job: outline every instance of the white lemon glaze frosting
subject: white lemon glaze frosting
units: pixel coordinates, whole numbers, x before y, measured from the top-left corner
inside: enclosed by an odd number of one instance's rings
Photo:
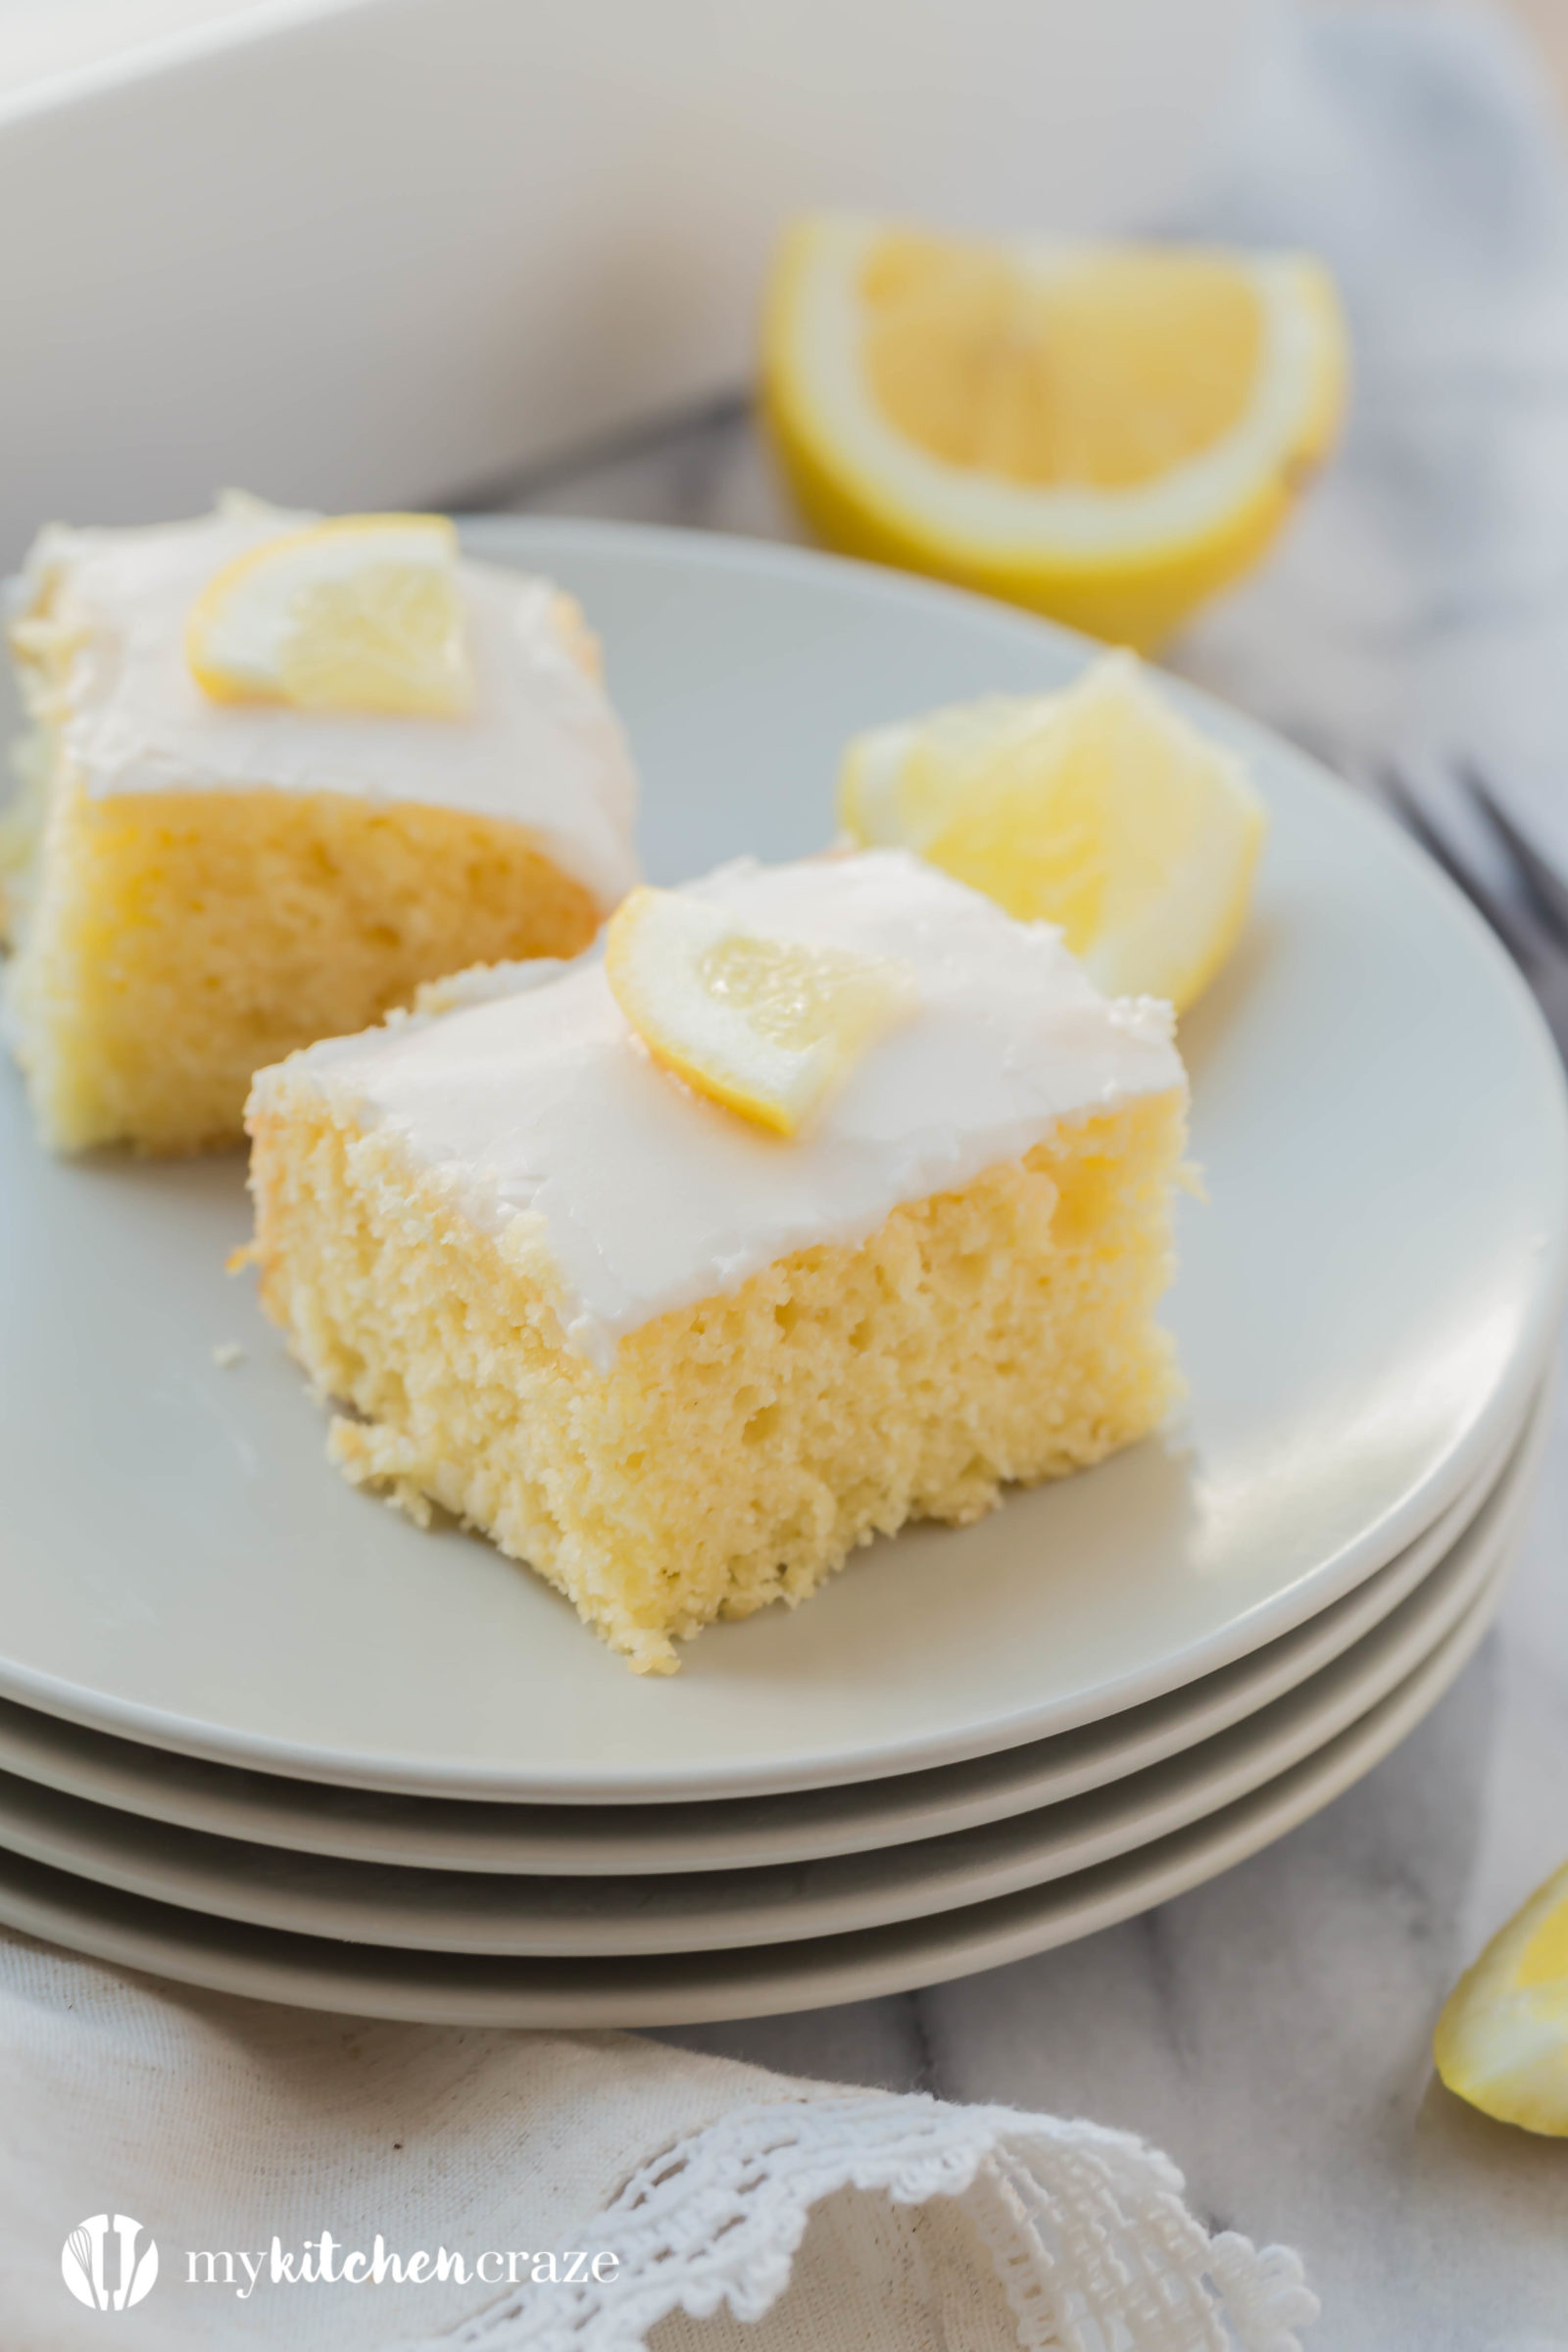
[[[904,959],[919,983],[916,1011],[868,1050],[808,1133],[787,1141],[694,1094],[654,1064],[613,1002],[597,950],[568,965],[496,967],[430,991],[427,1009],[354,1038],[322,1042],[257,1079],[259,1107],[279,1083],[311,1082],[361,1125],[393,1130],[416,1162],[452,1184],[466,1214],[494,1233],[524,1217],[554,1258],[567,1342],[607,1371],[620,1337],[661,1313],[737,1288],[764,1265],[805,1246],[863,1241],[898,1204],[969,1183],[990,1165],[1023,1154],[1062,1119],[1186,1085],[1168,1006],[1151,1000],[1107,1002],[1049,926],[1016,923],[986,899],[899,850],[767,867],[745,860],[691,887],[733,911],[738,928]]]
[[[60,633],[70,657],[64,691],[46,713],[60,725],[63,753],[91,795],[270,789],[415,802],[515,821],[529,829],[546,855],[610,906],[638,879],[632,847],[637,783],[623,734],[603,689],[575,658],[561,625],[559,595],[548,581],[464,560],[458,579],[476,685],[473,708],[460,718],[306,711],[268,703],[221,704],[206,696],[189,671],[183,639],[191,604],[218,570],[258,544],[318,519],[235,497],[200,520],[138,529],[45,529],[12,590],[12,618],[24,647],[29,628]]]

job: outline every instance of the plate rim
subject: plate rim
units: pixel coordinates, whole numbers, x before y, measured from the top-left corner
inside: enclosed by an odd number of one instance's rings
[[[552,1917],[549,1897],[528,1916],[529,1877],[422,1871],[424,1912],[405,1910],[397,1933],[387,1933],[407,1872],[250,1846],[147,1823],[125,1841],[112,1810],[39,1791],[20,1842],[15,1816],[0,1800],[0,1848],[129,1894],[236,1924],[347,1942],[478,1957],[642,1958],[801,1941],[899,1925],[1047,1885],[1188,1828],[1283,1775],[1365,1716],[1438,1649],[1484,1592],[1506,1578],[1538,1491],[1544,1441],[1541,1426],[1514,1477],[1498,1482],[1470,1527],[1398,1607],[1337,1659],[1274,1703],[1177,1756],[1057,1805],[1046,1805],[984,1827],[890,1847],[892,1880],[876,1872],[881,1853],[834,1857],[821,1864],[681,1873],[681,1892],[698,1900],[667,1915],[669,1881],[604,1875],[614,1909],[597,1910],[595,1880],[559,1881],[586,1896],[579,1910]],[[466,1912],[461,1939],[425,1940],[431,1928]],[[169,1853],[186,1874],[181,1893],[167,1885]],[[771,1898],[760,1912],[751,1904],[760,1878]],[[265,1906],[280,1904],[290,1916],[269,1917]]]
[[[517,1834],[510,1859],[493,1848],[439,1856],[435,1846],[455,1808],[479,1818],[500,1808],[479,1800],[369,1794],[376,1806],[444,1807],[442,1822],[418,1833],[431,1850],[412,1855],[394,1815],[386,1835],[404,1839],[401,1852],[357,1846],[337,1824],[330,1802],[364,1792],[275,1777],[264,1803],[297,1789],[329,1801],[320,1826],[303,1816],[223,1813],[221,1803],[199,1818],[172,1801],[148,1806],[121,1780],[109,1794],[86,1774],[29,1770],[0,1716],[0,1773],[100,1808],[163,1826],[329,1860],[477,1875],[659,1878],[679,1873],[805,1862],[876,1852],[1040,1811],[1177,1757],[1273,1705],[1344,1656],[1434,1577],[1507,1482],[1533,1477],[1551,1426],[1555,1380],[1550,1374],[1533,1399],[1523,1430],[1513,1433],[1482,1476],[1419,1538],[1359,1587],[1278,1641],[1185,1689],[1196,1694],[1224,1676],[1260,1668],[1233,1704],[1229,1695],[1200,1708],[1195,1720],[1176,1714],[1133,1747],[1107,1742],[1078,1766],[1021,1776],[1030,1746],[905,1776],[773,1797],[710,1800],[727,1818],[718,1824],[677,1828],[682,1813],[708,1811],[704,1805],[664,1806],[672,1821],[654,1823],[659,1807],[616,1808],[632,1818],[617,1834],[584,1847],[585,1807],[525,1808],[553,1819],[549,1829]],[[866,1799],[847,1818],[836,1816],[826,1843],[821,1829],[790,1830],[747,1821],[747,1809],[810,1806],[822,1800]],[[1013,1773],[1002,1788],[945,1802],[928,1785],[950,1773],[1010,1765]],[[154,1773],[168,1767],[245,1779],[262,1778],[123,1740],[117,1747]],[[1175,1693],[1036,1744],[1044,1748],[1105,1732],[1183,1696]],[[113,1736],[37,1713],[45,1738],[66,1734],[108,1743]],[[1312,1633],[1343,1612],[1326,1648]],[[887,1815],[874,1801],[883,1790],[902,1809]],[[198,1788],[189,1798],[198,1813],[212,1792]],[[1281,1674],[1277,1652],[1297,1643]],[[930,1827],[931,1802],[940,1807],[940,1826]]]
[[[812,1955],[809,1944],[701,1954],[685,1984],[650,1982],[650,1974],[672,1960],[481,1962],[469,1973],[513,1976],[521,1968],[555,1977],[555,1984],[519,1990],[515,1982],[456,1992],[440,1984],[456,1955],[392,1954],[395,1959],[445,1961],[405,1991],[389,1974],[353,1981],[355,1947],[270,1930],[251,1931],[92,1886],[47,1866],[0,1856],[0,1924],[107,1964],[216,1992],[321,2013],[430,2025],[538,2030],[648,2030],[786,2014],[957,1981],[1080,1939],[1172,1900],[1273,1844],[1361,1780],[1408,1735],[1451,1686],[1490,1629],[1508,1580],[1506,1566],[1441,1645],[1372,1711],[1321,1750],[1209,1819],[1081,1874],[1096,1884],[1073,1898],[1071,1879],[919,1922],[824,1938]],[[194,1963],[188,1946],[142,1912],[218,1930]],[[309,1958],[244,1952],[245,1936],[307,1947]],[[735,1971],[758,1951],[794,1954],[795,1967]],[[583,1971],[594,1968],[630,1982],[587,1990]],[[84,1934],[82,1894],[104,1898],[86,1912]]]

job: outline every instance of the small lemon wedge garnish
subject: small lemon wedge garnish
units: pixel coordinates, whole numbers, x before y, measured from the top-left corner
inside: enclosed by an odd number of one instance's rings
[[[1460,1980],[1440,2017],[1433,2040],[1438,2073],[1448,2088],[1483,2112],[1541,2134],[1568,2137],[1568,1867],[1567,1863],[1525,1903]]]
[[[617,1004],[656,1061],[699,1092],[785,1137],[798,1133],[875,1039],[914,1008],[918,994],[912,973],[900,961],[749,932],[718,905],[691,895],[642,886],[633,890],[611,919],[606,932],[606,972]]]
[[[840,818],[847,832],[861,846],[904,846],[990,896],[1018,919],[1053,921],[1105,994],[1161,996],[1181,1008],[1191,1004],[1227,956],[1243,924],[1266,823],[1263,805],[1238,760],[1172,711],[1129,655],[1111,655],[1066,693],[1033,698],[995,697],[861,735],[847,747],[840,779]]]
[[[1108,245],[1042,240],[986,244],[872,220],[821,215],[799,221],[782,240],[769,290],[763,348],[764,411],[805,514],[829,546],[1005,596],[1113,641],[1147,650],[1262,553],[1335,437],[1345,401],[1345,328],[1329,273],[1308,256],[1169,245]]]
[[[459,716],[471,705],[472,687],[457,575],[458,541],[450,520],[435,516],[388,514],[343,517],[268,541],[225,565],[209,583],[190,613],[185,641],[188,662],[201,688],[216,701],[276,701],[306,710],[431,716]]]

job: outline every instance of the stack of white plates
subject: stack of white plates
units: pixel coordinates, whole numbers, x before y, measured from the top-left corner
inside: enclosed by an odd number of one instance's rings
[[[0,1085],[0,1920],[76,1948],[179,1979],[297,2003],[401,2017],[535,2024],[667,2024],[837,2001],[984,1968],[1090,1932],[1193,1886],[1296,1825],[1382,1758],[1459,1672],[1494,1612],[1533,1490],[1568,1240],[1568,1157],[1559,1068],[1530,998],[1489,935],[1418,852],[1307,761],[1238,718],[1183,692],[1195,716],[1247,754],[1275,818],[1255,918],[1236,961],[1183,1029],[1208,1200],[1186,1213],[1172,1316],[1191,1389],[1180,1424],[1088,1475],[1020,1495],[969,1530],[916,1529],[865,1550],[809,1606],[710,1630],[674,1680],[635,1680],[539,1582],[458,1529],[422,1534],[340,1481],[322,1457],[322,1417],[222,1260],[248,1229],[239,1164],[47,1163],[33,1147],[16,1084]],[[792,553],[626,530],[494,522],[479,533],[489,552],[555,571],[593,614],[642,760],[650,868],[668,880],[740,851],[799,855],[828,835],[836,753],[853,728],[947,699],[1057,684],[1082,662],[1078,643],[997,607]]]

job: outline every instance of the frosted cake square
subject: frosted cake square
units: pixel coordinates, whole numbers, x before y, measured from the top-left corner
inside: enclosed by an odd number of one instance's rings
[[[215,695],[192,670],[190,618],[216,579],[319,521],[234,498],[200,520],[146,529],[45,530],[12,592],[12,644],[34,731],[22,749],[23,797],[0,824],[0,926],[15,950],[6,984],[8,1021],[45,1140],[61,1150],[123,1141],[153,1152],[237,1142],[252,1073],[300,1045],[364,1027],[412,998],[420,983],[476,961],[575,954],[633,880],[634,775],[597,671],[597,651],[573,606],[546,582],[459,558],[445,526],[472,696],[460,715],[305,706]]]
[[[1156,1426],[1178,1389],[1172,1348],[1153,1315],[1172,1269],[1171,1205],[1184,1144],[1187,1090],[1166,1005],[1102,998],[1050,927],[1025,924],[902,851],[777,866],[730,866],[686,892],[736,931],[896,963],[913,990],[904,1015],[859,1054],[812,1125],[779,1136],[672,1077],[627,1023],[600,952],[548,973],[517,967],[466,976],[368,1035],[320,1044],[259,1075],[249,1106],[262,1298],[318,1390],[353,1409],[333,1423],[330,1449],[351,1480],[382,1485],[417,1515],[440,1503],[539,1572],[639,1671],[671,1671],[678,1642],[711,1621],[805,1597],[859,1544],[915,1517],[967,1522],[994,1506],[1006,1484],[1054,1478],[1096,1461]]]

